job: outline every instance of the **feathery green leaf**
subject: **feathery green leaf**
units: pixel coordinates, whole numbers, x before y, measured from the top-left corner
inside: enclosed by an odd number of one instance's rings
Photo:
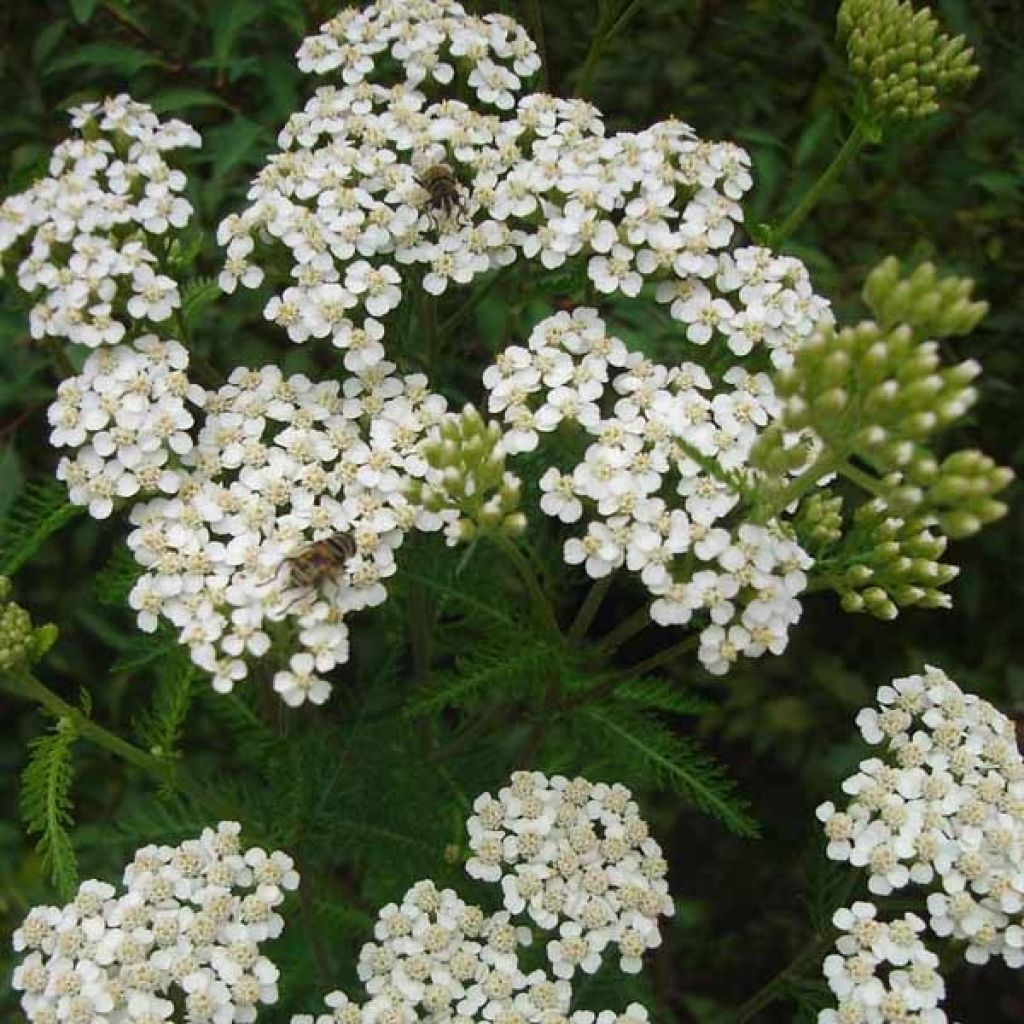
[[[73,823],[71,793],[73,776],[72,749],[78,734],[72,719],[60,719],[54,731],[38,737],[30,743],[30,759],[22,775],[20,798],[21,815],[29,834],[39,834],[37,849],[62,899],[70,899],[77,885],[78,875],[76,858],[68,832]]]
[[[46,540],[72,519],[84,511],[83,507],[72,505],[68,500],[66,487],[62,482],[54,480],[29,483],[0,526],[0,575],[12,575],[36,554]]]
[[[756,836],[759,830],[743,799],[737,796],[735,784],[726,774],[722,766],[692,740],[675,735],[653,717],[639,712],[629,712],[624,709],[591,708],[580,711],[580,715],[598,726],[607,741],[620,747],[640,760],[649,778],[652,774],[692,801],[699,809],[717,818],[732,831],[742,836]]]
[[[216,279],[209,277],[200,277],[188,282],[183,288],[181,310],[183,316],[187,324],[191,326],[205,309],[219,298],[223,293]]]
[[[165,756],[175,753],[192,698],[193,686],[197,671],[180,647],[168,649],[160,665],[151,705],[136,721],[135,730],[146,747]]]

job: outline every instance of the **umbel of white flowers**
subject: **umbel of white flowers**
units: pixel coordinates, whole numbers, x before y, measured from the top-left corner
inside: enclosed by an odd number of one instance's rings
[[[660,944],[659,919],[673,912],[662,854],[626,787],[521,771],[496,793],[479,796],[467,824],[471,851],[469,874],[501,886],[505,909],[489,914],[427,879],[414,884],[400,901],[381,909],[371,940],[360,951],[357,969],[367,1000],[355,1003],[338,991],[326,996],[329,1012],[316,1020],[377,1024],[383,1019],[452,1018],[483,1022],[515,1018],[526,1024],[551,1024],[557,1017],[578,1024],[609,1024],[623,1017],[615,1012],[571,1011],[576,973],[593,974],[614,949],[620,970],[638,973],[644,952]],[[281,933],[284,922],[278,911],[287,892],[300,882],[288,855],[241,848],[238,823],[224,822],[179,846],[144,846],[125,870],[123,893],[98,880],[86,881],[67,907],[35,907],[14,935],[15,950],[24,955],[12,979],[30,1024],[162,1024],[181,998],[189,1020],[246,1024],[256,1019],[256,1006],[276,1002],[278,971],[260,946]],[[518,951],[531,941],[531,930],[514,919],[524,914],[547,935],[545,968],[525,969]],[[629,1024],[648,1024],[647,1010],[635,1003],[624,1013]],[[314,1018],[298,1014],[292,1024],[307,1024]]]
[[[288,120],[242,211],[225,218],[217,233],[227,252],[220,287],[269,287],[265,314],[296,342],[325,339],[342,350],[347,379],[323,384],[272,367],[235,369],[220,388],[190,381],[187,350],[172,335],[187,314],[172,276],[191,212],[175,152],[200,143],[194,130],[122,95],[71,111],[80,136],[56,147],[48,177],[0,205],[0,258],[11,256],[18,284],[33,297],[32,331],[96,348],[79,374],[64,380],[48,416],[70,498],[99,519],[126,509],[133,528],[128,543],[143,571],[129,598],[145,631],[168,622],[219,691],[228,691],[268,654],[278,659],[273,685],[289,706],[328,699],[330,671],[349,658],[349,615],[384,601],[402,541],[413,530],[443,530],[451,543],[527,529],[512,458],[558,427],[588,443],[573,466],[549,465],[541,478],[542,512],[583,528],[564,545],[565,560],[598,579],[623,566],[641,576],[654,622],[700,629],[699,661],[712,673],[726,673],[738,658],[784,650],[811,572],[841,595],[844,607],[891,618],[902,605],[943,606],[954,567],[939,562],[947,537],[967,535],[1002,514],[1007,472],[976,451],[939,458],[924,442],[971,405],[973,362],[941,371],[934,339],[970,329],[983,311],[963,281],[882,264],[865,293],[880,323],[838,330],[800,261],[743,242],[741,198],[752,185],[747,154],[734,144],[706,142],[680,121],[610,135],[593,105],[526,91],[540,58],[524,29],[504,16],[472,17],[452,0],[386,1],[340,12],[299,47],[300,68],[333,78]],[[515,262],[572,277],[572,290],[661,303],[683,346],[678,364],[661,366],[628,349],[589,306],[547,318],[482,374],[491,421],[450,413],[431,381],[388,360],[398,308],[411,289],[422,302]],[[845,455],[884,475],[858,474],[877,497],[844,518],[841,505],[816,491],[833,471],[858,472]],[[295,637],[288,650],[272,652],[272,634]]]
[[[24,955],[13,976],[13,988],[22,993],[21,1008],[30,1024],[162,1024],[174,1012],[174,998],[182,1000],[188,1020],[247,1023],[256,1020],[258,1005],[277,1002],[279,969],[261,952],[262,943],[279,935],[285,922],[279,911],[287,892],[297,888],[300,879],[288,855],[240,846],[238,823],[223,822],[176,847],[151,845],[138,850],[124,872],[122,890],[96,879],[82,883],[74,900],[65,907],[35,907],[13,935],[14,950]]]
[[[912,913],[888,923],[880,919],[875,905],[863,900],[837,912],[833,922],[840,931],[835,953],[826,958],[823,971],[839,1005],[821,1012],[819,1024],[883,1024],[909,1021],[945,1024],[946,1016],[939,1006],[946,992],[936,957],[922,942],[926,928],[965,947],[965,960],[980,965],[997,956],[1013,969],[1024,968],[1024,767],[1013,722],[984,699],[963,691],[938,668],[927,666],[922,674],[897,679],[878,689],[877,706],[863,709],[856,718],[864,740],[881,748],[881,756],[866,759],[841,786],[849,801],[840,809],[830,800],[816,810],[828,841],[827,856],[867,870],[869,891],[879,897],[914,886],[926,891],[925,918]]]

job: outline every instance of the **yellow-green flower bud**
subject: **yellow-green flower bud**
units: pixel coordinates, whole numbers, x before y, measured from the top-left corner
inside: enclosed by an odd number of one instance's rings
[[[987,313],[988,303],[981,301],[972,301],[973,282],[970,278],[951,275],[940,277],[934,265],[929,262],[922,263],[905,277],[899,260],[890,255],[875,267],[867,277],[863,290],[863,298],[877,320],[885,329],[902,323],[910,325],[918,338],[939,338],[970,333]]]
[[[858,84],[859,115],[881,123],[922,118],[938,110],[940,97],[972,82],[979,69],[973,61],[973,53],[962,36],[951,37],[945,34],[929,9],[925,8],[915,13],[912,4],[906,0],[843,0],[838,15],[839,30],[846,43],[849,66]]]
[[[12,589],[10,581],[7,577],[0,576],[0,672],[9,672],[29,665],[40,658],[56,639],[57,631],[55,626],[48,624],[38,628],[34,627],[29,613],[11,600]]]
[[[876,498],[860,506],[854,515],[852,525],[822,561],[821,575],[840,595],[842,607],[848,611],[864,611],[882,619],[890,619],[896,616],[900,607],[923,605],[930,607],[947,607],[950,599],[938,590],[957,575],[957,567],[937,562],[946,546],[946,538],[930,533],[929,518],[913,513],[895,515],[888,501]]]
[[[804,547],[814,555],[838,541],[842,535],[842,497],[823,491],[808,496],[802,503],[793,524],[797,535]]]
[[[468,405],[459,413],[449,413],[438,425],[437,434],[423,443],[420,450],[430,469],[426,482],[413,482],[408,491],[410,500],[441,516],[447,523],[447,535],[450,543],[463,543],[483,532],[516,534],[522,530],[521,519],[517,515],[521,494],[520,480],[505,470],[505,455],[501,445],[502,432],[499,424],[486,421],[472,405]]]

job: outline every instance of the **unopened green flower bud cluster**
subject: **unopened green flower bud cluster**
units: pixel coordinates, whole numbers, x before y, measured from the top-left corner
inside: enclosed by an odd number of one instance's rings
[[[427,482],[414,482],[410,498],[430,513],[438,515],[445,521],[448,540],[452,544],[468,542],[481,533],[517,536],[525,530],[526,518],[519,508],[521,497],[521,483],[518,477],[506,470],[501,427],[497,422],[484,420],[474,406],[466,405],[461,413],[449,413],[440,423],[437,435],[424,442],[422,452],[431,470]]]
[[[849,66],[861,87],[862,113],[877,122],[907,121],[924,117],[938,111],[942,97],[970,83],[979,72],[971,50],[963,36],[952,37],[942,32],[940,25],[928,7],[916,12],[908,0],[844,0],[838,14],[839,31],[846,41]]]
[[[977,399],[972,383],[981,368],[974,360],[943,368],[937,342],[918,340],[912,327],[904,323],[886,329],[869,320],[855,326],[838,330],[827,327],[798,352],[792,368],[777,375],[777,391],[786,403],[782,419],[762,437],[757,454],[762,465],[775,472],[789,468],[789,461],[802,453],[787,444],[793,432],[810,430],[823,444],[827,456],[841,472],[844,468],[874,495],[884,497],[894,515],[933,515],[946,535],[963,538],[1005,514],[1006,505],[994,497],[1012,480],[1012,473],[978,451],[962,450],[940,461],[929,447],[935,435],[962,417]],[[852,458],[864,469],[851,468]]]
[[[842,607],[849,612],[865,612],[885,620],[896,618],[899,607],[947,608],[951,599],[941,589],[958,574],[958,567],[939,561],[947,546],[946,537],[932,533],[928,519],[917,514],[904,518],[894,515],[886,502],[876,498],[861,505],[854,514],[852,526],[830,553],[819,559],[818,568],[821,576],[840,595]]]
[[[904,323],[912,328],[917,338],[942,338],[971,333],[989,311],[987,302],[972,300],[973,280],[953,275],[940,276],[931,262],[924,262],[906,276],[899,260],[890,255],[874,268],[867,277],[862,294],[876,321],[885,329]]]
[[[11,600],[12,587],[8,578],[0,575],[0,673],[11,673],[28,666],[39,658],[52,644],[56,635],[56,628],[50,624],[37,629],[33,625],[29,613]]]
[[[948,603],[940,588],[955,576],[956,569],[939,561],[949,538],[967,537],[1006,513],[1006,505],[996,497],[1012,480],[1012,473],[978,450],[964,449],[943,457],[934,452],[936,435],[962,417],[977,399],[973,383],[981,368],[973,359],[943,367],[936,338],[969,332],[985,314],[986,304],[972,300],[970,280],[939,276],[928,263],[905,277],[898,261],[889,258],[871,272],[863,296],[877,318],[841,330],[828,325],[797,351],[792,368],[776,374],[776,391],[784,404],[781,418],[764,432],[754,453],[769,489],[776,482],[770,502],[781,506],[808,492],[807,485],[838,472],[872,497],[844,521],[842,502],[831,492],[818,490],[805,496],[793,523],[801,542],[816,560],[818,576],[841,593],[844,607],[891,619],[901,605],[940,607]],[[808,468],[808,443],[816,457]]]
[[[802,547],[814,556],[817,563],[820,557],[818,553],[835,545],[841,538],[843,533],[842,498],[827,491],[819,491],[808,496],[802,503],[794,520],[794,528]]]
[[[792,367],[776,374],[776,391],[786,403],[782,422],[764,434],[759,448],[762,460],[778,461],[771,450],[784,447],[785,432],[810,430],[840,459],[854,454],[881,473],[904,469],[919,456],[932,435],[962,417],[977,397],[972,383],[981,368],[974,360],[943,368],[936,342],[916,342],[913,330],[905,324],[885,330],[871,320],[856,325],[838,330],[830,326],[821,330],[798,351]]]

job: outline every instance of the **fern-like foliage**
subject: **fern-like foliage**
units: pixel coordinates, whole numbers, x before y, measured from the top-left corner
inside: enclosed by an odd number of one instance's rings
[[[223,293],[216,279],[209,277],[198,277],[186,283],[182,291],[182,302],[181,306],[182,314],[187,324],[192,325],[206,308],[218,299]]]
[[[647,676],[623,679],[615,685],[612,700],[638,710],[646,710],[684,716],[702,716],[716,707],[711,701],[686,691],[676,681]],[[579,676],[568,679],[567,690],[573,700],[584,700],[587,690],[598,688],[601,683],[590,676]]]
[[[68,831],[72,825],[71,789],[73,777],[72,750],[78,732],[70,719],[61,719],[53,732],[36,738],[30,745],[30,758],[22,776],[20,799],[22,817],[28,833],[39,836],[37,848],[62,899],[70,899],[77,887],[78,875],[76,857]]]
[[[191,702],[197,671],[180,647],[168,646],[158,668],[157,678],[150,706],[135,722],[135,730],[145,746],[154,752],[166,757],[176,752],[184,724]]]
[[[136,563],[130,551],[125,547],[118,547],[101,570],[95,576],[92,585],[93,592],[101,603],[111,606],[124,606],[131,590],[142,571],[141,567]]]
[[[525,635],[518,631],[494,634],[489,641],[475,646],[464,656],[457,656],[453,669],[434,674],[424,691],[413,695],[407,707],[407,714],[416,715],[449,707],[463,707],[496,692],[524,694],[549,671],[558,653],[541,635]]]
[[[719,763],[694,740],[676,734],[651,714],[634,710],[623,704],[608,704],[581,710],[576,717],[584,733],[589,732],[605,746],[599,755],[611,764],[623,780],[642,786],[656,780],[687,798],[699,809],[716,818],[737,835],[750,837],[758,835],[758,825],[749,812],[746,802],[737,794],[736,786]]]
[[[12,575],[34,556],[48,538],[85,510],[81,507],[73,505],[68,501],[66,487],[61,481],[47,480],[43,482],[30,482],[0,525],[0,575]]]

